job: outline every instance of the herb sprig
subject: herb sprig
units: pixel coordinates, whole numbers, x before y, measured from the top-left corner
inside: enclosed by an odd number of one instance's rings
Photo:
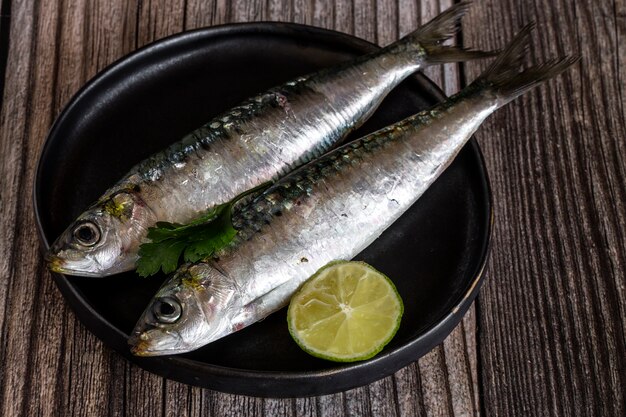
[[[231,222],[232,210],[232,203],[227,203],[216,207],[191,223],[184,225],[166,222],[159,222],[148,230],[147,236],[151,241],[141,245],[139,251],[139,259],[137,263],[137,273],[144,278],[156,274],[161,270],[166,274],[173,272],[177,268],[182,255],[184,262],[195,262],[216,252],[231,242],[237,232],[233,227]]]
[[[141,245],[139,249],[139,257],[136,271],[142,278],[157,274],[161,269],[166,275],[176,270],[182,256],[183,262],[196,262],[212,255],[229,244],[237,234],[237,230],[232,226],[232,216],[233,206],[244,197],[260,191],[271,184],[267,183],[241,194],[229,202],[215,207],[197,219],[185,225],[166,222],[157,222],[155,226],[148,229],[147,237],[150,241]]]

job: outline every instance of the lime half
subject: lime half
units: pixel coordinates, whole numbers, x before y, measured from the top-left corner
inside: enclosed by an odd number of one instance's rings
[[[366,263],[361,262],[335,261],[323,267],[312,276],[291,299],[288,311],[288,320],[289,330],[293,338],[301,348],[313,356],[337,362],[349,362],[368,359],[379,353],[398,331],[403,310],[403,303],[393,283],[384,275]]]

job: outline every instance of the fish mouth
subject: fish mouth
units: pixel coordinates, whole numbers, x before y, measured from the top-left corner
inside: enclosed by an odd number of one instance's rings
[[[56,255],[49,253],[45,255],[45,260],[47,264],[48,269],[53,272],[62,273],[66,270],[63,266],[65,262],[64,260]]]
[[[75,275],[89,277],[101,277],[100,273],[83,270],[73,269],[67,266],[66,260],[52,253],[47,253],[44,258],[48,269],[52,272],[62,274],[71,275]]]
[[[139,336],[134,336],[128,339],[128,343],[130,347],[130,351],[133,355],[143,357],[151,356],[149,348],[149,343],[145,340],[141,340]]]
[[[151,330],[133,334],[128,340],[130,351],[133,355],[140,357],[148,357],[170,355],[188,352],[189,349],[164,346],[157,340],[151,340],[150,335]],[[170,340],[169,345],[178,345],[179,337],[175,337],[176,340]],[[171,332],[168,337],[172,337]]]

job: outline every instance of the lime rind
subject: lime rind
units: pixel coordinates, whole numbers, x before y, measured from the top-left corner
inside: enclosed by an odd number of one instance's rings
[[[323,359],[336,362],[352,362],[370,359],[379,353],[390,342],[397,332],[404,312],[404,305],[395,285],[388,277],[365,262],[338,260],[329,263],[321,268],[305,282],[293,297],[288,309],[287,319],[289,332],[294,340],[302,350],[313,356]],[[318,324],[310,321],[305,321],[304,326],[298,326],[294,321],[294,317],[306,317],[306,311],[302,311],[301,306],[298,302],[302,296],[311,293],[322,294],[325,298],[324,302],[328,302],[335,298],[337,302],[345,302],[352,299],[357,303],[352,314],[367,315],[367,319],[381,319],[376,325],[388,330],[381,335],[370,349],[348,354],[339,352],[328,347],[341,344],[353,346],[359,342],[352,340],[361,331],[354,327],[354,322],[350,320],[345,320],[345,314],[340,308],[329,306],[322,307],[335,313],[325,318],[337,326],[336,331],[317,335],[316,344],[326,343],[326,349],[317,349],[304,341],[300,336],[305,334]],[[329,289],[324,278],[337,267],[354,267],[353,271],[365,271],[364,276],[369,273],[384,279],[379,281],[376,288],[360,289],[360,281],[354,282],[354,275],[346,287],[340,286],[331,290],[338,298],[326,293]],[[381,289],[384,284],[386,292],[385,296],[376,297],[376,289]],[[362,307],[373,303],[377,307],[373,313]],[[317,298],[311,298],[305,302],[314,305]],[[390,310],[398,316],[384,313]],[[367,290],[370,294],[358,293]],[[324,340],[325,336],[330,338],[334,340]],[[324,324],[329,327],[329,322]]]

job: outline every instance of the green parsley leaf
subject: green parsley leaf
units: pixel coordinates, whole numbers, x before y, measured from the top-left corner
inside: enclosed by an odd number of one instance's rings
[[[168,242],[161,242],[155,243],[151,242],[140,245],[139,252],[140,257],[137,263],[137,273],[144,278],[155,274],[162,270],[167,274],[176,270],[180,256],[185,247],[185,242],[176,240],[171,240]]]
[[[182,254],[185,261],[194,262],[211,255],[231,242],[237,232],[231,224],[232,206],[231,202],[218,206],[211,210],[201,217],[186,225],[182,225],[174,223],[160,222],[148,230],[147,236],[151,241],[140,246],[139,251],[139,259],[137,263],[137,273],[143,277],[154,275],[161,270],[166,274],[176,271]]]
[[[142,278],[157,274],[160,270],[167,274],[175,271],[182,257],[185,262],[195,262],[209,257],[229,244],[237,234],[237,230],[232,226],[232,215],[233,205],[244,197],[257,192],[267,187],[270,183],[266,183],[247,192],[242,194],[230,202],[217,206],[193,221],[184,225],[158,221],[154,227],[149,228],[147,236],[150,241],[141,245],[139,249],[139,258],[137,262],[137,272]]]

